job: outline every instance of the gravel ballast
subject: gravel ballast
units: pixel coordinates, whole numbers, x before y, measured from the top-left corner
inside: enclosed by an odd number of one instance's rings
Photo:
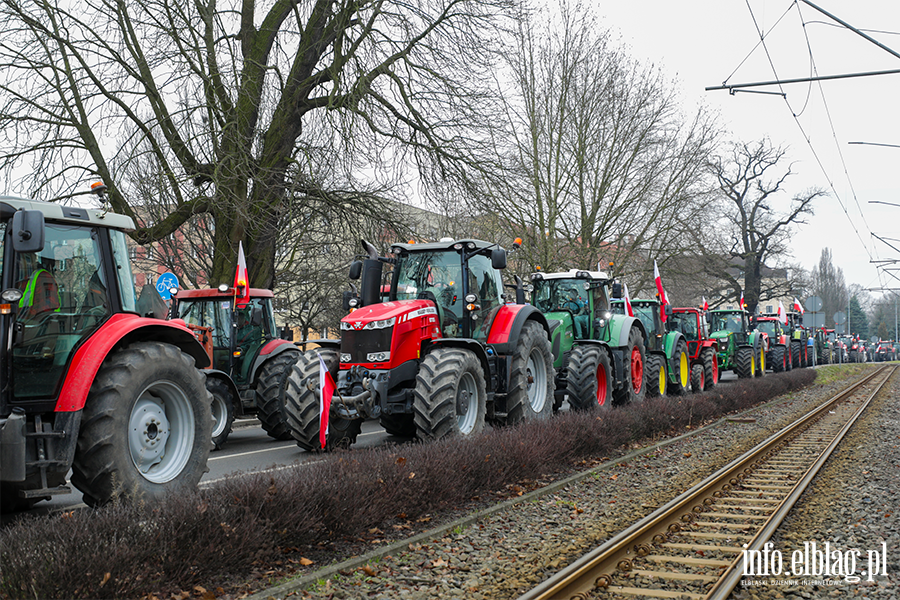
[[[480,599],[515,598],[573,560],[663,504],[802,415],[846,385],[840,382],[829,385],[815,385],[743,413],[739,419],[724,419],[690,436],[642,450],[635,448],[631,454],[615,462],[607,462],[560,483],[529,493],[522,492],[522,499],[463,518],[400,543],[383,546],[365,559],[351,557],[347,563],[300,575],[296,580],[253,594],[254,599],[280,598],[289,596],[311,598],[453,598]],[[899,416],[894,412],[894,446],[887,432],[879,442],[879,460],[896,481]],[[853,492],[868,490],[869,503],[882,509],[881,501],[897,508],[897,496],[883,498],[876,493],[880,480],[885,488],[888,479],[872,479],[869,487],[858,485]],[[897,520],[886,540],[894,561],[887,564],[888,571],[896,572]],[[766,590],[744,588],[735,597],[753,599]],[[893,592],[897,596],[896,580],[883,587]]]

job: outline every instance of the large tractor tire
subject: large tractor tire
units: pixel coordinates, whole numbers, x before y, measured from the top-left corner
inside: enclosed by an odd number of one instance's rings
[[[628,342],[624,350],[624,364],[623,387],[614,391],[613,397],[615,405],[621,405],[644,401],[646,390],[644,373],[645,363],[645,348],[643,336],[637,327],[632,327],[629,333]]]
[[[527,321],[522,328],[520,336],[511,360],[509,388],[506,400],[506,424],[512,425],[522,422],[543,419],[551,417],[554,395],[553,358],[550,341],[541,325],[534,321]]]
[[[325,348],[318,348],[301,353],[297,361],[293,364],[286,383],[284,415],[288,431],[299,447],[312,452],[322,451],[320,436],[321,415],[320,410],[319,353],[333,377],[337,372],[339,363],[337,350]],[[346,419],[330,414],[326,439],[325,451],[341,448],[347,448],[355,442],[360,432],[362,423],[361,419]]]
[[[234,418],[234,402],[240,400],[234,398],[228,385],[221,379],[217,377],[206,377],[206,388],[212,396],[211,411],[213,420],[212,439],[215,451],[221,449],[231,432]]]
[[[780,346],[774,346],[771,353],[771,360],[774,372],[777,373],[787,370],[787,360],[784,347],[779,345]]]
[[[387,433],[394,436],[409,438],[415,437],[416,433],[416,426],[412,414],[382,414],[380,418],[380,423]]]
[[[137,342],[129,345],[109,355],[101,366],[90,389],[83,413],[73,466],[72,482],[83,494],[83,501],[90,506],[102,505],[118,497],[157,500],[194,490],[207,468],[213,422],[210,410],[212,399],[205,386],[205,375],[195,367],[193,359],[174,345],[160,342]]]
[[[424,441],[438,440],[452,435],[473,436],[481,433],[484,429],[487,397],[485,378],[481,363],[474,353],[466,349],[447,347],[439,347],[428,353],[421,362],[417,376],[413,402],[413,411],[417,437]],[[552,403],[548,397],[547,402],[548,409]]]
[[[792,368],[801,368],[801,346],[799,341],[791,341],[790,344],[791,356],[791,360]]]
[[[654,397],[665,396],[668,390],[668,378],[665,359],[657,355],[650,355],[646,357],[644,373],[646,396],[652,398]]]
[[[670,390],[673,395],[684,395],[689,391],[691,371],[690,366],[690,360],[688,355],[686,342],[682,339],[676,345],[673,356],[673,362],[676,369],[675,376],[675,381],[671,383]]]
[[[704,370],[702,365],[696,362],[691,369],[691,388],[694,393],[701,393],[705,391],[705,383]]]
[[[612,381],[610,357],[605,348],[592,345],[581,345],[573,349],[568,365],[567,388],[568,402],[573,410],[580,410],[605,409],[610,407],[612,402]]]
[[[752,378],[756,376],[757,365],[756,364],[756,354],[755,349],[748,347],[741,347],[736,350],[734,370],[739,378]]]
[[[756,353],[757,359],[756,377],[764,377],[766,368],[765,349],[761,343]]]
[[[259,371],[258,381],[256,391],[258,410],[257,415],[263,428],[269,436],[277,440],[291,440],[291,434],[286,423],[284,411],[287,380],[300,355],[300,351],[292,349],[277,354],[264,362]]]
[[[705,383],[704,389],[709,390],[715,387],[719,382],[719,374],[717,354],[712,348],[706,348],[701,355],[701,359],[703,363],[703,367]]]

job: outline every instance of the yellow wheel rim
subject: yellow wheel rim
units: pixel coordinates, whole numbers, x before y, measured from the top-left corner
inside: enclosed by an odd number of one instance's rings
[[[766,368],[765,363],[765,351],[762,349],[760,349],[760,369],[761,373],[764,373]]]
[[[661,366],[659,373],[659,391],[660,395],[665,395],[666,391],[667,383],[667,376],[665,368]]]
[[[686,353],[682,352],[680,356],[680,369],[681,387],[687,387],[689,382],[690,373],[688,359]]]
[[[751,362],[750,366],[751,372],[751,377],[756,375],[756,360],[755,356],[751,356]]]

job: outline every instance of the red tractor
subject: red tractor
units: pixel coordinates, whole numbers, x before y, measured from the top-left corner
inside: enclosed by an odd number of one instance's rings
[[[717,355],[717,341],[709,337],[708,325],[705,313],[699,309],[691,308],[673,308],[673,314],[668,318],[672,320],[670,328],[682,332],[687,342],[687,349],[691,364],[690,377],[692,391],[699,392],[713,388],[719,382],[719,373]]]
[[[97,507],[123,494],[155,500],[195,488],[206,468],[211,432],[210,396],[199,368],[208,365],[207,354],[183,322],[165,320],[166,307],[154,286],[146,286],[137,298],[125,234],[135,226],[130,218],[108,212],[0,196],[2,276],[0,283],[0,504],[4,512],[28,508],[40,500],[71,491],[65,478],[71,468],[71,483],[81,491],[86,504]],[[101,197],[106,188],[100,183],[93,188]]]
[[[368,257],[351,265],[351,279],[363,278],[356,309],[341,320],[341,341],[319,341],[323,347],[303,353],[289,377],[286,414],[291,432],[300,447],[311,451],[320,449],[320,357],[336,381],[336,392],[331,403],[326,448],[353,444],[365,419],[378,419],[389,434],[432,441],[450,435],[475,435],[482,431],[486,422],[511,424],[551,416],[554,399],[553,361],[547,320],[535,307],[522,303],[507,303],[500,271],[506,267],[507,251],[497,245],[473,239],[444,239],[436,243],[393,244],[388,257],[381,257],[370,243],[362,242]],[[383,265],[392,265],[388,300],[381,299]]]
[[[772,368],[775,373],[792,370],[791,349],[791,339],[788,331],[777,316],[765,315],[756,316],[754,323],[757,329],[767,334],[768,338],[768,347],[765,358],[766,364]]]
[[[223,445],[232,429],[235,416],[256,415],[267,434],[274,439],[285,440],[292,439],[284,418],[284,396],[287,377],[300,354],[299,350],[293,343],[278,337],[273,308],[274,293],[269,290],[249,288],[249,300],[240,301],[238,289],[223,284],[218,289],[180,290],[173,296],[172,315],[184,320],[207,345],[212,367],[206,370],[208,389],[213,397],[212,409],[214,421],[212,440],[217,449]]]

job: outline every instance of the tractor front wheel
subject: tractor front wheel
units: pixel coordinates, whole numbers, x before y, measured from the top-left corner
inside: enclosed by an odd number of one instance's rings
[[[705,391],[705,380],[703,366],[696,362],[691,369],[691,385],[693,393],[700,393]]]
[[[772,348],[771,359],[773,366],[773,371],[777,373],[785,371],[787,366],[785,350],[784,346],[776,346]]]
[[[687,345],[683,339],[677,343],[673,354],[676,380],[672,385],[672,392],[676,395],[683,395],[687,392],[691,383],[690,378],[691,374],[690,361],[687,351]]]
[[[765,353],[765,349],[760,345],[758,352],[758,359],[756,373],[756,377],[764,377],[766,368]]]
[[[507,413],[506,424],[516,424],[521,422],[548,418],[552,413],[554,380],[553,375],[553,357],[550,342],[542,326],[534,321],[527,321],[523,326],[511,361],[509,385],[509,389],[506,400],[506,409]]]
[[[158,342],[140,342],[129,345],[107,357],[94,379],[84,408],[73,467],[72,483],[83,492],[84,502],[90,506],[100,506],[119,496],[157,500],[194,490],[207,467],[213,421],[210,409],[212,399],[205,386],[204,374],[195,367],[193,359],[174,345]]]
[[[416,379],[413,402],[414,421],[418,438],[424,441],[438,440],[451,435],[473,436],[481,433],[484,429],[486,409],[486,385],[482,366],[477,356],[471,351],[459,348],[439,347],[428,353],[422,360]]]
[[[263,428],[269,436],[277,440],[291,440],[291,433],[286,423],[284,411],[287,380],[300,355],[299,350],[291,349],[279,353],[265,361],[259,371],[257,390],[258,417]]]
[[[739,378],[752,378],[756,376],[756,358],[754,349],[749,347],[739,347],[736,352],[734,369]]]
[[[568,401],[573,410],[587,410],[601,408],[609,408],[611,404],[611,371],[610,358],[605,348],[592,345],[578,346],[573,350],[568,363],[567,388]]]
[[[234,418],[234,402],[237,400],[232,397],[231,389],[221,378],[208,376],[206,380],[206,388],[212,396],[211,411],[213,420],[212,439],[215,451],[221,449],[231,432]]]
[[[632,327],[629,333],[627,345],[624,349],[624,363],[623,386],[614,392],[614,403],[620,405],[643,401],[647,389],[644,383],[645,351],[643,336],[637,327]]]
[[[646,358],[644,373],[645,377],[646,397],[652,397],[665,396],[668,388],[668,379],[665,359],[656,355],[651,355]]]
[[[796,342],[792,341],[790,344],[791,354],[791,358],[792,368],[801,368],[801,347],[800,342]]]
[[[703,351],[701,358],[702,358],[705,384],[704,389],[712,389],[719,383],[719,373],[717,355],[713,348],[708,348]]]
[[[284,413],[287,429],[299,447],[312,452],[322,451],[320,440],[321,417],[320,410],[319,353],[332,375],[337,373],[339,363],[338,354],[335,350],[327,348],[318,348],[301,353],[298,360],[293,364],[286,382]],[[324,451],[348,447],[354,443],[361,430],[362,419],[346,419],[330,414]]]

